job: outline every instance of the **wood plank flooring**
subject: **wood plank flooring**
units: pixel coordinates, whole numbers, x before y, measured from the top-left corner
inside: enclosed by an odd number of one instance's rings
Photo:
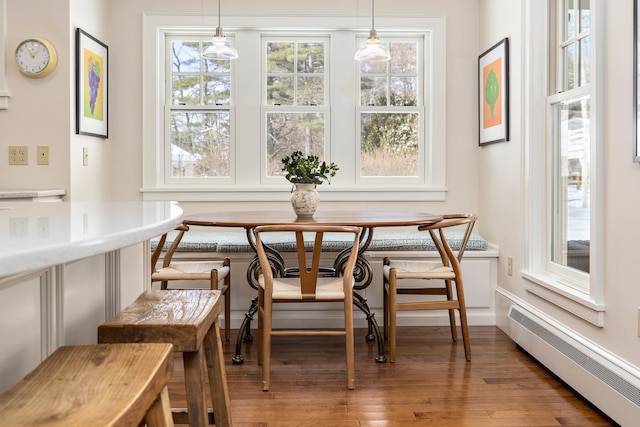
[[[336,337],[276,337],[273,342],[271,388],[267,393],[262,391],[261,368],[257,363],[257,339],[254,332],[254,342],[243,346],[244,364],[231,364],[237,330],[233,331],[230,343],[225,344],[226,368],[234,427],[254,427],[329,426],[334,427],[483,426],[616,426],[614,424],[551,375],[523,352],[498,327],[470,327],[472,362],[466,362],[461,341],[452,344],[448,327],[400,327],[398,333],[396,363],[375,363],[377,347],[374,342],[365,342],[365,329],[356,332],[356,390],[347,390],[343,339]],[[169,388],[173,407],[185,407],[181,360],[176,356],[175,373]]]

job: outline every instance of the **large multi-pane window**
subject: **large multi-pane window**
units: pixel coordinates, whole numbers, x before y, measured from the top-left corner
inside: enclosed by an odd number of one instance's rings
[[[391,60],[383,63],[360,63],[354,60],[354,53],[370,31],[355,17],[225,17],[225,34],[241,55],[233,61],[213,61],[202,58],[199,52],[211,41],[212,31],[202,28],[202,20],[192,16],[144,15],[144,92],[143,194],[145,198],[175,200],[286,200],[290,187],[281,170],[281,159],[295,151],[316,155],[341,167],[329,186],[323,187],[323,200],[444,200],[446,192],[445,173],[445,27],[443,17],[398,17],[381,19],[379,35],[391,53]]]
[[[529,227],[524,271],[528,290],[596,325],[602,325],[604,320],[602,242],[602,190],[604,186],[602,170],[602,100],[599,96],[598,88],[602,81],[601,42],[602,10],[603,0],[532,0],[527,2],[527,15],[530,25],[527,79],[530,89],[528,115],[528,171],[527,178]],[[546,67],[547,73],[539,72]]]

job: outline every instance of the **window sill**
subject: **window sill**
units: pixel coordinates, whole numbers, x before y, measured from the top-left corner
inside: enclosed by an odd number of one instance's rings
[[[590,295],[579,291],[561,282],[558,277],[547,274],[536,274],[528,272],[523,272],[523,278],[526,279],[525,283],[525,287],[527,291],[559,307],[576,316],[581,318],[594,325],[600,327],[604,327],[604,321],[605,305],[600,303],[596,303]]]
[[[226,202],[261,201],[269,202],[278,201],[289,201],[291,196],[291,188],[275,187],[264,186],[259,188],[242,188],[238,187],[218,188],[205,187],[199,188],[142,188],[143,200],[190,202],[222,201]],[[396,188],[382,187],[349,187],[323,186],[319,188],[321,200],[326,201],[374,202],[387,201],[444,201],[447,189],[443,187]]]

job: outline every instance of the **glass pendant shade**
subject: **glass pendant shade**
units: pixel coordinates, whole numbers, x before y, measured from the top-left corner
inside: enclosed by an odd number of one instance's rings
[[[355,55],[354,58],[359,61],[385,61],[390,60],[390,52],[381,45],[376,33],[372,28],[369,39],[367,39],[365,47],[358,50]]]
[[[376,32],[374,22],[375,17],[374,0],[372,0],[372,24],[369,37],[366,42],[366,45],[355,53],[354,59],[358,61],[385,61],[390,60],[390,52],[381,45]]]
[[[222,33],[222,30],[219,26],[216,30],[216,34],[212,40],[212,44],[206,47],[202,52],[202,57],[209,59],[218,60],[235,59],[239,57],[237,50],[231,46],[229,42]]]
[[[203,49],[202,53],[202,57],[213,60],[229,60],[238,58],[238,53],[236,49],[232,47],[224,35],[222,28],[220,23],[221,19],[220,0],[218,0],[218,25],[216,29],[215,35],[212,40],[212,44]]]

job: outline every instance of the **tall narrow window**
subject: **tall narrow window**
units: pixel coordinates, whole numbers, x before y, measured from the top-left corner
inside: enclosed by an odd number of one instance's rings
[[[168,144],[164,153],[170,160],[167,176],[169,180],[182,179],[229,178],[231,174],[231,125],[232,119],[231,60],[207,60],[199,54],[208,42],[198,39],[189,39],[178,37],[170,37],[167,44],[170,70],[170,75],[167,81],[168,89],[167,122]]]
[[[561,0],[559,6],[559,16],[558,23],[561,27],[557,34],[562,36],[556,39],[557,65],[557,78],[555,82],[555,93],[549,97],[553,127],[552,138],[553,149],[552,188],[551,261],[563,267],[569,267],[587,273],[589,272],[590,246],[590,160],[591,132],[590,101],[591,96],[590,73],[590,0]]]
[[[391,40],[387,43],[391,56],[390,61],[380,62],[361,62],[359,78],[359,140],[359,177],[365,179],[408,178],[412,180],[422,179],[424,138],[422,85],[421,40]]]
[[[328,39],[298,37],[294,39],[270,37],[264,39],[264,106],[265,134],[266,146],[264,152],[266,178],[283,176],[281,159],[295,151],[300,151],[307,155],[312,154],[324,159],[327,146],[328,118],[328,82],[325,65],[327,54]]]

